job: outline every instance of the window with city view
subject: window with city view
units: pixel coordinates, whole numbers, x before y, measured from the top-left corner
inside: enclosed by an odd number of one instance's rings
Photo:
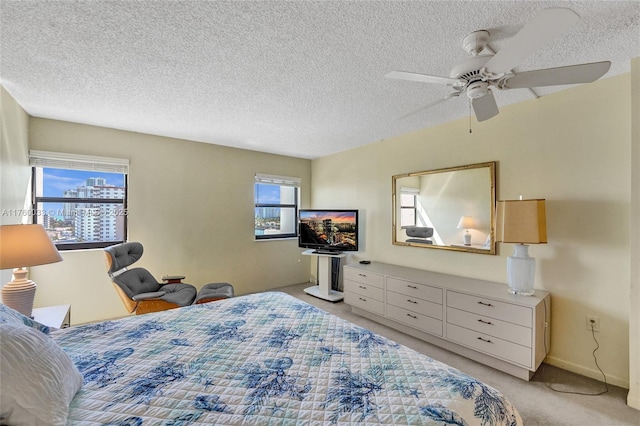
[[[33,222],[43,225],[59,250],[95,248],[103,248],[126,240],[127,220],[127,174],[121,173],[40,167],[33,167],[33,210],[29,213],[33,215]]]
[[[260,176],[258,174],[254,185],[255,219],[254,234],[256,240],[297,237],[298,194],[299,188],[288,181],[264,175]]]

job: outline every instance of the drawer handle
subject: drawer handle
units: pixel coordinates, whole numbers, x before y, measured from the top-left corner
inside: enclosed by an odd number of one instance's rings
[[[481,301],[476,302],[479,304],[480,304],[484,306],[492,307],[495,306],[490,303],[486,303]]]
[[[419,302],[409,299],[407,299],[407,303],[408,302],[416,304]]]
[[[417,319],[417,316],[407,313],[406,315],[414,319]]]
[[[362,289],[367,289],[367,287],[365,286],[359,285],[358,287]]]
[[[359,273],[358,275],[362,277],[368,277],[366,276],[368,275],[364,274]]]
[[[411,285],[407,285],[408,288],[417,289],[419,288],[416,286]]]
[[[359,296],[359,300],[364,301],[365,301],[366,303],[367,299],[360,297]]]
[[[477,337],[477,339],[487,343],[494,343],[491,340],[482,338],[483,337]]]
[[[492,322],[483,320],[484,319],[478,319],[477,321],[482,323],[485,324],[489,325],[493,325]]]

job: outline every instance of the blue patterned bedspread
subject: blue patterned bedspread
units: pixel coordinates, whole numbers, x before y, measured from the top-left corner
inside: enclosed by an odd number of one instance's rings
[[[157,313],[59,330],[51,334],[74,361],[84,377],[84,385],[71,403],[68,424],[115,425],[330,425],[334,424],[435,425],[521,425],[521,419],[516,410],[499,391],[453,368],[283,293],[267,292]]]

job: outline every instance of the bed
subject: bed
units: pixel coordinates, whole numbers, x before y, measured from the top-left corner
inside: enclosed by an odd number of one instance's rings
[[[499,391],[451,367],[281,292],[267,292],[161,312],[52,331],[51,338],[67,354],[82,375],[82,385],[69,404],[67,425],[339,425],[344,424],[423,425],[521,425],[522,421],[516,409]]]

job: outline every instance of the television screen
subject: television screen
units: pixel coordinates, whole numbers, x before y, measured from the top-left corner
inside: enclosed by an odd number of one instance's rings
[[[358,251],[358,210],[299,210],[299,247],[315,249],[320,252]]]

